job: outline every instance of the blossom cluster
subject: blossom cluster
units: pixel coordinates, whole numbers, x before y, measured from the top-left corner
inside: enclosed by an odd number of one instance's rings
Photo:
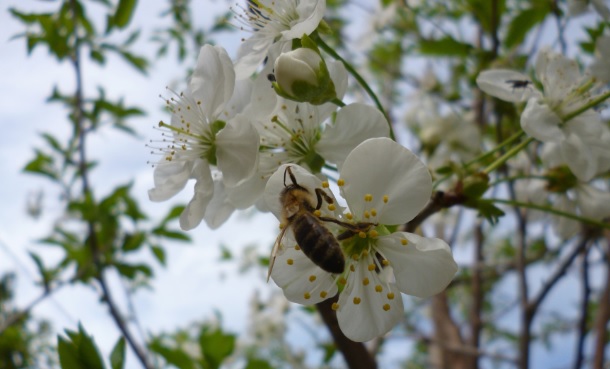
[[[203,220],[211,229],[221,226],[235,210],[256,206],[259,210],[272,212],[283,223],[271,259],[270,275],[289,301],[310,305],[339,295],[332,305],[343,333],[352,340],[365,341],[386,333],[402,319],[404,311],[401,293],[425,298],[440,292],[450,283],[458,269],[450,248],[443,240],[401,231],[402,227],[417,216],[430,200],[433,186],[429,167],[437,169],[449,161],[471,161],[480,153],[480,133],[470,117],[431,113],[439,110],[434,103],[409,114],[422,140],[422,150],[428,157],[428,166],[408,149],[393,140],[392,129],[381,108],[358,102],[344,104],[350,73],[354,73],[321,39],[318,30],[328,27],[323,20],[326,9],[325,0],[248,0],[243,8],[234,8],[235,19],[253,35],[243,41],[234,62],[221,46],[203,45],[196,65],[185,92],[170,91],[166,103],[172,114],[170,122],[159,122],[162,139],[151,144],[161,157],[154,170],[154,188],[149,191],[151,201],[164,201],[182,191],[191,179],[195,180],[194,195],[179,219],[184,231],[197,227]],[[610,215],[601,207],[595,205],[599,190],[586,183],[610,168],[610,130],[594,107],[609,97],[601,89],[609,80],[610,39],[602,35],[597,44],[599,56],[583,75],[577,62],[548,49],[540,51],[535,64],[535,80],[520,72],[504,69],[491,69],[478,74],[477,85],[485,92],[500,99],[525,104],[520,123],[525,134],[544,143],[540,156],[549,169],[566,165],[577,179],[573,187],[567,188],[554,200],[561,209],[574,212],[577,205],[584,216],[599,217]],[[342,255],[341,270],[330,270],[319,260]]]
[[[390,126],[383,112],[372,106],[357,102],[345,105],[341,100],[347,91],[348,75],[343,62],[326,60],[313,39],[325,13],[325,0],[299,1],[249,0],[244,9],[234,9],[237,18],[253,35],[242,42],[235,63],[221,46],[204,45],[201,49],[197,64],[184,92],[171,92],[165,103],[172,114],[170,123],[159,122],[162,139],[150,144],[162,158],[155,164],[154,187],[148,192],[151,201],[164,201],[181,191],[191,179],[195,180],[194,195],[180,217],[180,226],[187,231],[205,221],[211,229],[221,226],[234,210],[254,206],[263,211],[270,211],[285,222],[288,212],[307,213],[314,219],[305,231],[321,232],[335,239],[341,250],[336,254],[346,259],[344,271],[331,273],[322,269],[314,256],[299,251],[303,247],[327,248],[324,239],[313,239],[302,245],[296,243],[297,226],[289,222],[282,225],[286,229],[278,240],[271,277],[283,290],[288,300],[303,304],[314,304],[341,293],[334,305],[341,329],[352,340],[365,341],[386,333],[401,320],[404,311],[401,292],[420,297],[427,297],[442,291],[458,270],[449,247],[444,241],[398,231],[398,227],[413,219],[429,200],[432,189],[431,176],[426,166],[409,150],[390,139]],[[287,189],[287,172],[305,195],[297,204],[280,203],[280,194]],[[340,176],[336,181],[348,207],[340,206],[330,189],[326,175],[333,172]],[[326,203],[316,206],[316,195]]]

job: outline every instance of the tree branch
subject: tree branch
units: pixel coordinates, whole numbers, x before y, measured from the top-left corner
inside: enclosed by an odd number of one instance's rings
[[[375,359],[368,351],[363,343],[352,341],[344,335],[339,326],[336,316],[336,312],[331,308],[333,303],[338,302],[338,295],[317,304],[316,307],[329,330],[332,336],[336,346],[342,354],[347,364],[348,368],[353,369],[377,369],[377,364]]]

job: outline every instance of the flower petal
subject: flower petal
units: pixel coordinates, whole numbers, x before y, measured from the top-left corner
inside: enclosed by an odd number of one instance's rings
[[[389,128],[388,123],[383,114],[377,109],[365,104],[359,103],[354,103],[340,109],[335,120],[334,124],[328,126],[316,146],[317,152],[328,161],[337,165],[340,169],[345,159],[352,149],[367,139],[375,137],[389,137]]]
[[[149,198],[151,201],[158,202],[167,200],[175,195],[185,187],[187,182],[190,177],[193,166],[193,162],[180,160],[171,162],[163,160],[155,165],[154,176],[154,185],[156,186],[148,191]]]
[[[431,296],[443,291],[452,280],[458,269],[449,247],[444,241],[434,238],[427,238],[404,232],[398,232],[379,238],[377,248],[382,255],[388,260],[393,268],[399,290],[407,294],[423,298]]]
[[[331,274],[323,270],[314,264],[303,252],[292,247],[285,247],[283,251],[277,255],[271,277],[278,286],[283,290],[284,294],[289,301],[306,305],[312,305],[318,303],[337,294],[338,289]]]
[[[183,211],[180,217],[180,227],[184,230],[189,230],[194,228],[200,224],[204,216],[207,207],[213,195],[214,189],[214,185],[208,163],[202,160],[198,160],[195,164],[193,171],[196,181],[194,188],[194,196]]]
[[[310,35],[318,26],[324,15],[326,8],[326,0],[315,0],[311,1],[299,1],[296,10],[299,18],[291,24],[291,28],[281,32],[283,39],[289,41],[296,38],[301,38],[305,34]]]
[[[524,131],[530,136],[544,142],[558,142],[564,139],[565,135],[560,126],[561,120],[549,107],[540,100],[533,98],[528,101],[525,109],[521,116],[521,125]]]
[[[523,102],[527,100],[538,92],[531,87],[531,79],[526,75],[516,71],[504,69],[492,69],[483,71],[477,76],[476,82],[480,89],[486,93],[499,99],[511,102]]]
[[[237,116],[231,120],[227,124],[216,136],[216,154],[218,162],[218,168],[223,172],[223,182],[230,187],[235,186],[252,176],[256,168],[258,159],[259,137],[258,133],[249,121],[244,117]]]
[[[235,85],[235,73],[232,61],[226,52],[222,47],[206,44],[201,48],[196,67],[194,71],[189,84],[193,97],[196,102],[201,102],[201,108],[204,113],[210,119],[214,119],[220,115],[224,106],[232,97]]]
[[[610,193],[599,189],[587,184],[580,184],[576,189],[576,201],[583,216],[598,220],[601,220],[610,216]]]
[[[553,228],[561,238],[565,240],[570,238],[580,231],[580,224],[578,221],[562,216],[551,215]],[[554,208],[567,213],[576,214],[576,205],[574,201],[570,199],[565,195],[559,195],[554,203]]]
[[[387,333],[403,318],[404,308],[401,295],[394,283],[389,282],[389,275],[392,268],[384,268],[380,275],[374,268],[371,272],[367,267],[374,263],[371,255],[351,263],[350,267],[354,267],[353,272],[349,274],[345,289],[341,292],[338,302],[337,319],[342,332],[350,339],[357,342],[364,342]]]
[[[225,222],[226,222],[233,212],[234,212],[235,208],[230,202],[227,196],[221,176],[214,178],[214,189],[213,196],[206,209],[204,217],[204,220],[210,229],[217,229]]]
[[[259,34],[255,33],[253,36],[243,41],[240,46],[238,52],[237,60],[235,64],[236,79],[240,80],[248,78],[256,71],[266,57],[270,47],[273,43],[273,39],[263,34]]]
[[[341,170],[341,177],[346,183],[341,188],[350,210],[359,219],[366,209],[376,208],[379,215],[377,219],[378,223],[390,225],[402,224],[414,218],[429,200],[432,190],[432,180],[427,168],[416,155],[404,147],[387,138],[373,138],[365,141],[353,150],[346,159]],[[372,195],[372,201],[365,201],[365,195]]]

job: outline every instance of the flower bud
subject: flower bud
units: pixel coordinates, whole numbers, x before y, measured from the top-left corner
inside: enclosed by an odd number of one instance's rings
[[[281,54],[276,60],[274,69],[276,82],[273,83],[273,87],[279,95],[288,99],[300,102],[308,102],[315,105],[323,104],[336,98],[335,88],[323,58],[315,50],[308,48],[299,48],[292,51]]]

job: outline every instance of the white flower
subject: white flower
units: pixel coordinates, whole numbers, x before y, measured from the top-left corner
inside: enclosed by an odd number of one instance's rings
[[[292,39],[300,38],[305,34],[309,35],[318,27],[326,9],[326,0],[284,0],[280,1],[270,0],[248,0],[247,8],[242,13],[237,15],[238,20],[244,24],[247,30],[252,31],[252,36],[243,41],[238,51],[238,59],[236,63],[237,80],[250,77],[262,63],[272,49],[277,53],[290,48]],[[268,60],[273,66],[275,60]]]
[[[610,10],[607,4],[607,0],[568,0],[568,10],[570,15],[575,16],[583,13],[588,10],[588,5],[591,4],[596,11],[605,19],[610,19]]]
[[[407,124],[412,127],[420,138],[423,151],[426,155],[426,162],[430,168],[439,168],[451,160],[458,162],[466,162],[474,158],[480,150],[480,133],[470,114],[459,115],[456,111],[451,111],[444,116],[439,113],[440,108],[436,102],[427,95],[419,96],[414,102],[414,107],[406,115]]]
[[[515,102],[527,100],[527,104],[521,116],[521,126],[528,135],[543,142],[557,144],[562,159],[581,180],[587,181],[606,167],[605,161],[610,157],[610,147],[607,140],[610,136],[608,128],[602,124],[600,115],[593,110],[589,109],[575,116],[573,114],[583,109],[594,98],[589,91],[594,87],[590,80],[581,76],[577,62],[546,49],[539,53],[535,66],[536,76],[543,86],[544,93],[536,91],[527,77],[511,71],[501,70],[492,70],[481,73],[477,79],[480,88],[487,93],[502,99]]]
[[[582,182],[577,184],[574,188],[566,192],[558,195],[554,202],[554,208],[567,213],[578,215],[588,218],[598,220],[602,220],[610,216],[610,193],[607,191],[603,191],[587,183]],[[552,215],[553,224],[553,228],[562,239],[568,239],[580,231],[580,223],[576,220],[561,216]]]
[[[404,232],[389,233],[387,226],[404,224],[415,217],[428,201],[432,190],[431,177],[425,165],[410,151],[387,138],[374,138],[365,141],[353,150],[345,160],[341,169],[338,184],[349,209],[339,221],[340,225],[331,222],[323,223],[330,229],[335,230],[346,258],[346,269],[341,275],[333,275],[322,270],[306,257],[287,232],[283,244],[284,252],[278,255],[271,277],[283,290],[287,298],[291,301],[303,304],[314,304],[333,296],[337,291],[337,284],[342,290],[338,302],[333,305],[341,328],[346,336],[355,341],[366,341],[386,333],[402,318],[404,311],[400,292],[420,297],[428,297],[442,291],[452,279],[458,269],[447,243],[438,239],[427,238]],[[282,208],[278,201],[278,194],[283,188],[283,166],[270,178],[265,191],[265,198],[272,212],[280,218]],[[297,182],[306,184],[311,189],[324,186],[319,179],[299,168]]]
[[[603,35],[598,38],[596,42],[596,57],[592,64],[591,64],[589,68],[592,75],[596,78],[602,82],[606,83],[610,82],[610,35]]]
[[[197,64],[186,91],[167,100],[168,106],[172,113],[171,124],[160,122],[160,128],[163,132],[162,147],[154,147],[163,157],[155,166],[154,177],[155,187],[149,191],[150,201],[165,201],[182,190],[189,179],[195,179],[194,196],[180,216],[180,225],[182,229],[187,230],[194,228],[205,218],[210,226],[218,226],[228,217],[227,208],[224,203],[224,186],[236,186],[251,176],[256,166],[259,140],[257,132],[250,124],[233,119],[233,115],[244,107],[243,96],[248,94],[240,92],[242,86],[235,94],[235,74],[231,60],[223,48],[206,45],[201,48]],[[212,172],[214,166],[223,173],[214,180]],[[210,213],[205,211],[211,205]]]
[[[371,106],[359,103],[350,104],[336,111],[336,106],[329,103],[317,106],[304,103],[299,103],[278,97],[269,89],[274,96],[260,99],[261,106],[271,106],[265,99],[272,98],[277,103],[271,112],[261,113],[257,110],[258,104],[252,104],[250,108],[242,117],[247,116],[259,132],[261,149],[256,173],[246,182],[232,190],[229,196],[238,207],[246,207],[255,203],[262,195],[267,181],[280,165],[287,163],[299,164],[316,173],[320,171],[324,164],[331,163],[340,167],[351,150],[366,139],[373,137],[387,137],[389,133],[388,123],[383,114]],[[347,81],[347,74],[341,63],[328,63],[339,97],[345,92]],[[256,206],[262,210],[267,210],[264,201],[259,201]],[[333,122],[330,118],[336,112]]]

